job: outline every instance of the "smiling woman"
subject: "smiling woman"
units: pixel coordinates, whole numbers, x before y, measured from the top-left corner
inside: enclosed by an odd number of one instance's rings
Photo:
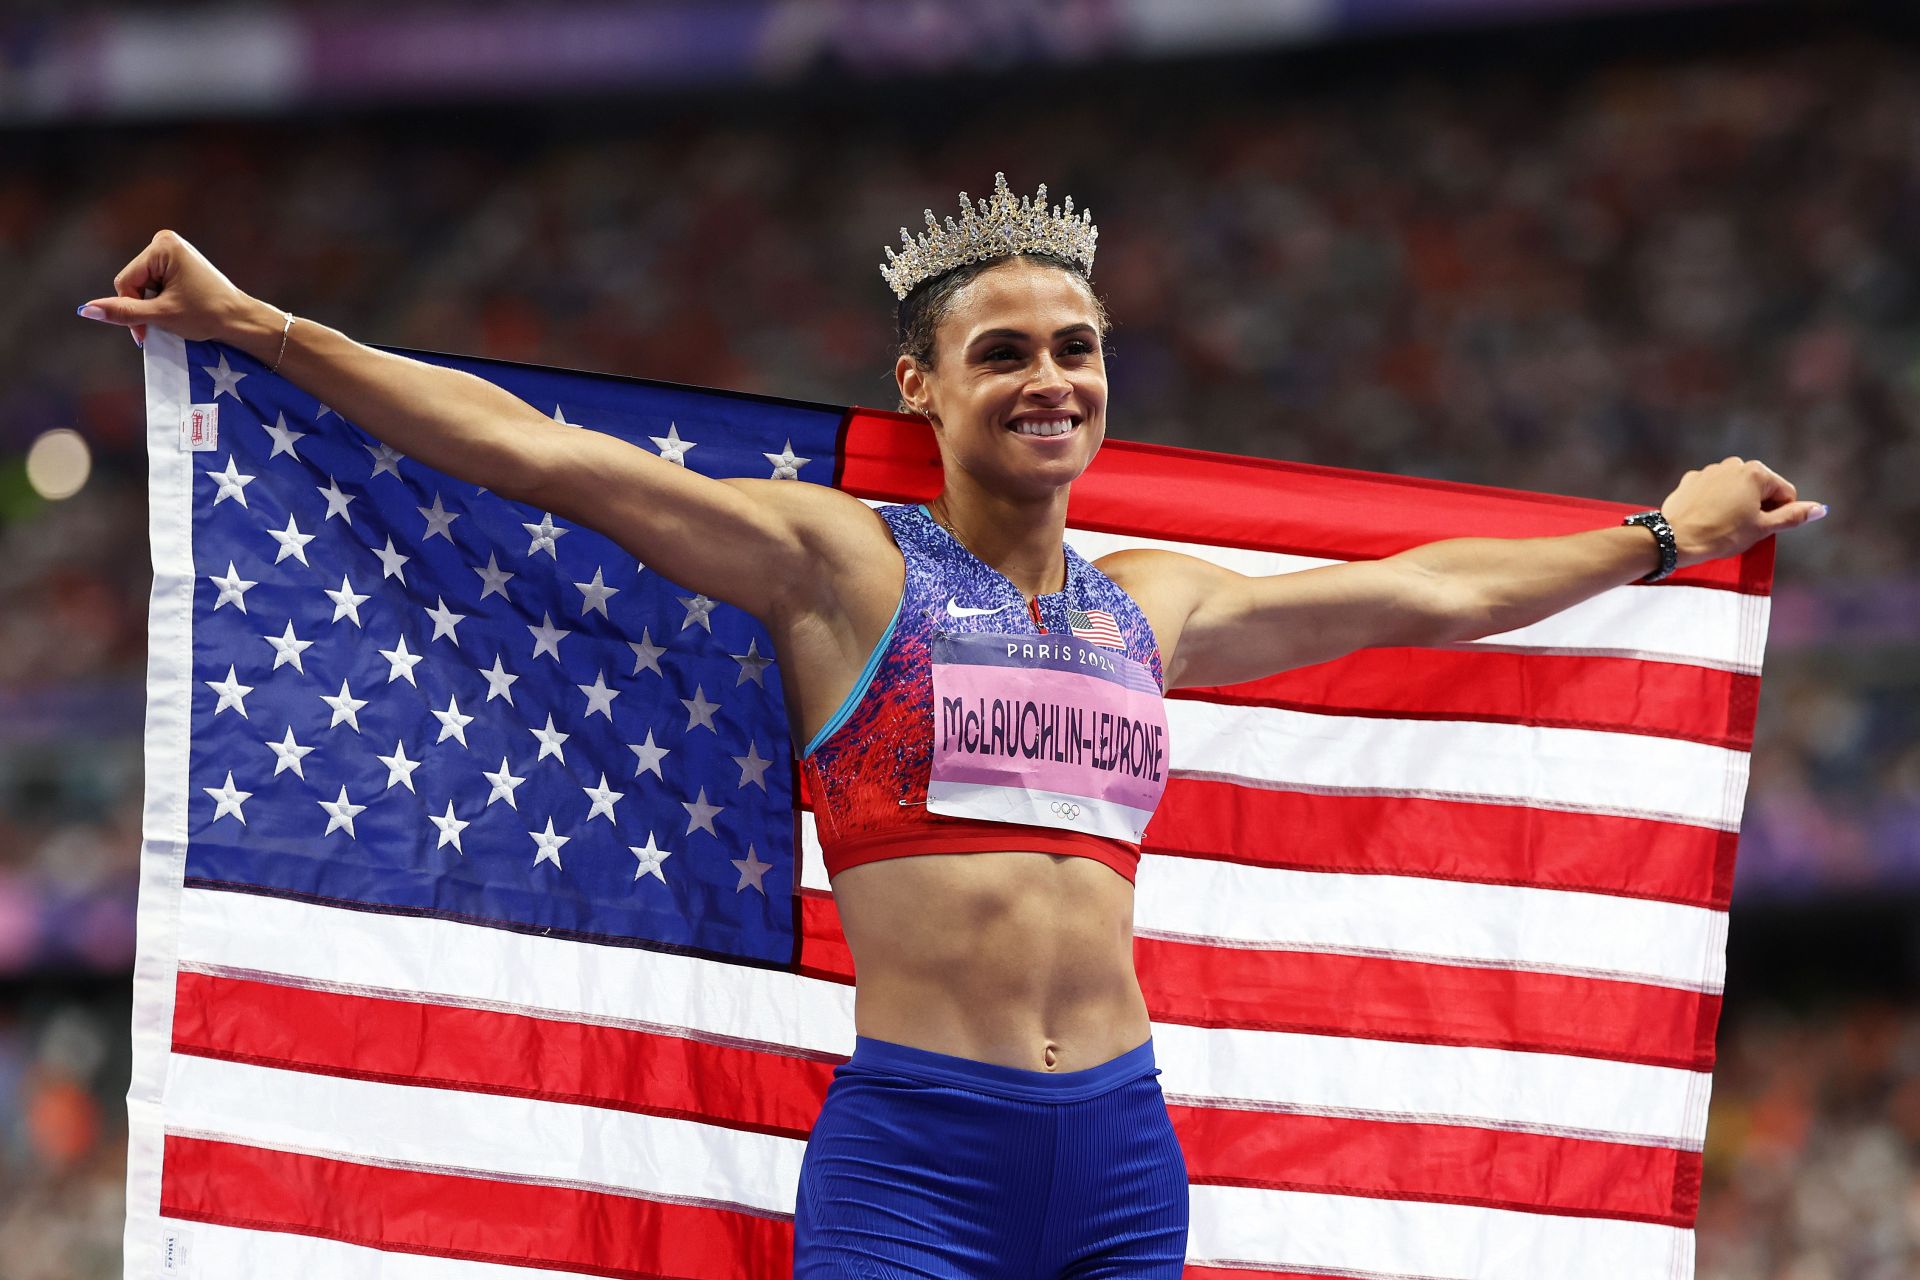
[[[1660,508],[1621,525],[1547,539],[1454,539],[1371,561],[1251,578],[1172,551],[1125,550],[1091,563],[1064,542],[1068,494],[1105,439],[1107,318],[1089,282],[1096,233],[1088,216],[1014,197],[1001,177],[993,194],[890,255],[882,271],[899,302],[901,403],[932,424],[946,484],[934,502],[878,510],[823,485],[707,478],[605,433],[570,429],[483,379],[377,350],[244,294],[174,231],[161,231],[80,314],[140,331],[148,324],[236,346],[418,462],[604,532],[670,580],[752,612],[772,634],[844,933],[856,963],[856,1051],[835,1073],[802,1163],[795,1217],[796,1275],[1179,1277],[1187,1237],[1187,1172],[1160,1089],[1147,1010],[1132,962],[1133,887],[1142,837],[1175,759],[1161,697],[1169,687],[1232,684],[1373,645],[1436,645],[1524,627],[1612,587],[1727,554],[1825,513],[1764,465],[1733,457],[1686,475]]]

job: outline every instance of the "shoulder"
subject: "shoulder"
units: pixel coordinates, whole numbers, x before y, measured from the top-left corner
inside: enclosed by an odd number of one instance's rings
[[[877,511],[845,492],[823,484],[758,478],[729,478],[721,481],[764,509],[787,522],[798,539],[816,554],[846,549],[864,553],[892,543],[886,523]]]

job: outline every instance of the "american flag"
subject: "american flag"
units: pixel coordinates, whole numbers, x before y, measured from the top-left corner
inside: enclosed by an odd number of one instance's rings
[[[1087,611],[1069,608],[1067,612],[1071,635],[1098,645],[1116,648],[1125,648],[1116,621],[1110,612],[1098,609]]]
[[[152,331],[146,347],[154,556],[145,830],[135,1002],[126,1276],[493,1279],[532,1274],[754,1278],[786,1275],[800,1153],[835,1064],[852,1051],[852,970],[794,769],[768,636],[746,615],[663,580],[599,536],[401,458],[241,353]],[[1542,623],[1471,645],[1375,651],[1227,689],[1181,690],[1169,700],[1174,772],[1139,868],[1135,950],[1166,1094],[1192,1176],[1188,1276],[1611,1280],[1689,1276],[1731,879],[1767,615],[1771,546],[1606,595]],[[1069,537],[1084,554],[1162,545],[1257,574],[1380,555],[1453,534],[1546,534],[1610,524],[1631,507],[1232,458],[1112,441],[1072,494]],[[406,353],[492,379],[561,422],[612,433],[706,473],[830,482],[871,503],[930,498],[941,475],[930,436],[900,417],[425,353]],[[189,450],[182,434],[197,405],[213,433]]]

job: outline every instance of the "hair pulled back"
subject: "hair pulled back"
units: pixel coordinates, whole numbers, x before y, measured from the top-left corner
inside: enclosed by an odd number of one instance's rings
[[[1100,334],[1104,339],[1111,325],[1103,302],[1094,291],[1089,276],[1076,263],[1055,255],[1036,251],[1002,255],[965,264],[921,283],[899,302],[896,315],[896,330],[900,354],[908,356],[924,367],[933,368],[936,331],[959,291],[983,273],[1015,258],[1021,258],[1062,270],[1078,279],[1086,288],[1093,305]]]

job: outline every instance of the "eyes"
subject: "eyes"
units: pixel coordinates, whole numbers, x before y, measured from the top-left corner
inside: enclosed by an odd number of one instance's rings
[[[977,358],[983,363],[1007,363],[1019,361],[1026,357],[1023,350],[1007,343],[998,343],[980,352]],[[1087,340],[1076,338],[1063,343],[1059,355],[1061,359],[1082,359],[1097,353],[1094,344]]]

